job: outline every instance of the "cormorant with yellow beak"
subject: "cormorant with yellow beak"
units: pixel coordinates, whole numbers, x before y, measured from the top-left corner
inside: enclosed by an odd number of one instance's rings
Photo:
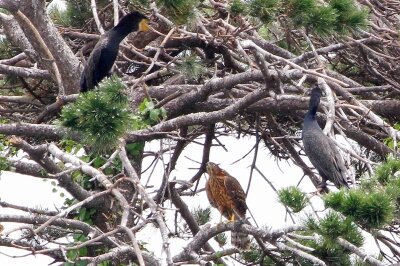
[[[138,11],[134,11],[123,17],[116,26],[101,36],[89,57],[81,75],[80,88],[80,92],[85,92],[94,88],[104,78],[110,74],[110,71],[117,57],[120,43],[129,33],[137,31],[145,31],[149,29],[147,17]]]

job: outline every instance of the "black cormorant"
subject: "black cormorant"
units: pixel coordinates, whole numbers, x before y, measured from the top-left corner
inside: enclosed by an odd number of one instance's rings
[[[321,89],[317,86],[312,89],[309,105],[309,110],[304,119],[302,134],[302,139],[305,151],[305,152],[313,166],[317,169],[323,180],[323,183],[319,186],[322,188],[326,187],[326,181],[329,180],[334,183],[337,188],[345,187],[350,188],[346,180],[346,168],[343,159],[333,141],[327,136],[323,132],[316,120],[316,113],[319,105],[321,94]]]
[[[139,12],[135,11],[128,14],[122,18],[116,26],[101,36],[101,37],[94,48],[88,59],[84,69],[81,75],[80,88],[81,93],[92,89],[104,78],[109,75],[109,73],[117,57],[120,43],[129,33],[136,31],[146,31],[148,28],[148,21],[147,17]]]

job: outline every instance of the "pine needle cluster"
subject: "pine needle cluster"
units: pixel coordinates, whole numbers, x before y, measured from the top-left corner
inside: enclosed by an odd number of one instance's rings
[[[350,265],[350,252],[341,246],[336,242],[336,238],[340,237],[359,247],[363,245],[364,239],[356,224],[349,218],[344,218],[336,212],[331,211],[322,219],[318,223],[312,215],[304,222],[309,231],[314,232],[321,236],[321,239],[303,241],[308,246],[314,248],[313,255],[314,255],[324,260],[327,264],[338,265]],[[307,261],[303,265],[310,265]]]
[[[378,182],[383,185],[386,185],[399,178],[400,176],[400,160],[396,160],[391,158],[386,162],[382,164],[377,168],[375,172],[375,176]]]
[[[400,160],[393,159],[389,159],[376,168],[375,174],[371,179],[362,182],[359,188],[347,191],[343,191],[328,194],[324,199],[325,205],[347,216],[365,228],[374,228],[379,229],[391,223],[394,218],[400,218],[399,208],[400,206]]]
[[[253,241],[250,246],[250,249],[242,252],[240,254],[240,262],[245,265],[252,265],[269,266],[276,265],[276,264],[272,258],[268,256],[265,256],[264,252],[259,248],[258,244]]]
[[[84,26],[88,19],[92,18],[92,14],[91,5],[90,1],[84,0],[66,0],[65,2],[66,6],[66,10],[62,10],[57,7],[55,7],[50,10],[50,14],[53,20],[58,24],[65,26],[79,27]],[[99,0],[101,1],[96,1],[97,8],[100,9],[108,4],[108,1],[104,0]]]
[[[378,190],[371,193],[361,189],[353,189],[348,191],[343,191],[328,194],[325,199],[325,205],[339,212],[352,219],[357,223],[366,228],[380,228],[390,223],[394,215],[395,207],[392,197],[383,190]]]
[[[222,247],[227,244],[227,237],[225,233],[221,233],[217,235],[214,238],[214,240],[218,243],[220,247]]]
[[[105,79],[99,86],[100,89],[81,94],[76,102],[63,108],[60,119],[62,125],[80,132],[84,141],[93,147],[97,151],[105,151],[115,147],[120,137],[122,137],[133,124],[133,119],[128,108],[128,101],[127,97],[124,93],[124,86],[118,78],[113,77]]]
[[[21,52],[19,48],[14,46],[8,39],[1,37],[0,40],[0,59],[6,59],[15,56]]]
[[[6,157],[2,156],[0,156],[0,175],[2,171],[6,171],[9,170],[10,166]]]
[[[229,9],[232,15],[237,16],[235,15],[245,14],[247,11],[247,6],[243,1],[239,0],[233,0],[230,5],[230,7]]]
[[[198,207],[193,209],[191,212],[194,218],[199,226],[203,225],[210,221],[211,217],[211,209],[210,207],[202,208],[200,206]]]
[[[282,1],[274,0],[256,0],[244,1],[236,0],[232,2],[230,9],[233,15],[244,15],[248,14],[264,23],[268,23],[275,20],[279,17],[284,18],[295,28],[304,28],[308,32],[313,32],[322,35],[326,35],[334,33],[345,34],[350,30],[365,27],[367,23],[368,12],[365,10],[361,10],[355,5],[353,0],[329,0],[326,4],[316,0],[286,0]]]
[[[201,77],[207,72],[207,69],[196,55],[190,55],[182,58],[181,64],[178,66],[178,70],[180,71],[187,81],[191,83],[194,82],[198,82]]]
[[[308,200],[305,193],[300,190],[299,188],[292,186],[290,187],[281,189],[278,193],[279,201],[284,205],[289,208],[295,213],[299,212],[305,208],[307,206]]]
[[[195,12],[197,5],[198,7],[199,1],[197,0],[157,0],[156,2],[158,7],[163,7],[165,10],[169,18],[179,25],[185,24],[186,23],[195,18]]]

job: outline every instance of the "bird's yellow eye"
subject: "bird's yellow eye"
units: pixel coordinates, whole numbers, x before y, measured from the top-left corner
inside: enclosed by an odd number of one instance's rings
[[[148,19],[142,19],[139,24],[139,30],[142,31],[147,31],[149,30]]]

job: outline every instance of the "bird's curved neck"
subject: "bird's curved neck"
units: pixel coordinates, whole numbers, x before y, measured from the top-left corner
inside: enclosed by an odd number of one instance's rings
[[[132,31],[126,27],[118,27],[118,24],[117,26],[110,30],[110,36],[112,36],[113,40],[119,43]]]
[[[318,95],[312,94],[310,100],[309,105],[309,109],[307,113],[306,117],[313,119],[315,119],[315,118],[318,108],[320,100],[320,96]]]

